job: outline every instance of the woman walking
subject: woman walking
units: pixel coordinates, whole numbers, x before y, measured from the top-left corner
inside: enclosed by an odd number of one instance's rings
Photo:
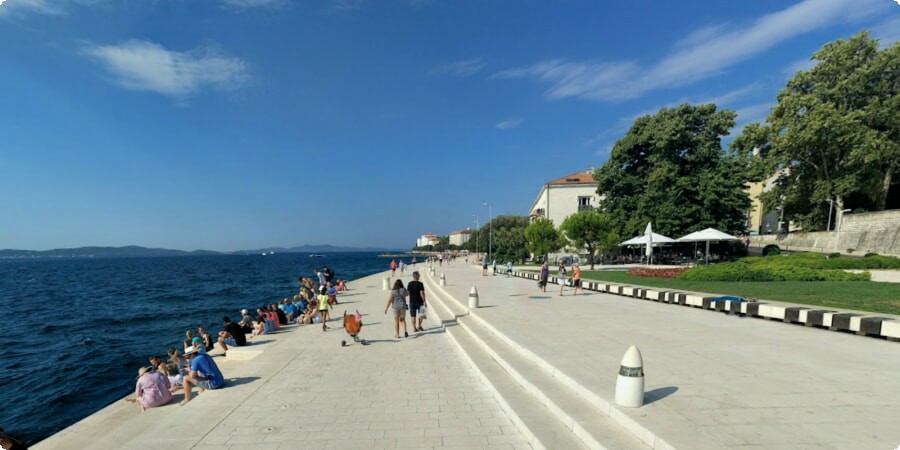
[[[385,315],[390,307],[393,310],[395,338],[399,339],[399,331],[401,320],[403,326],[404,336],[408,337],[407,327],[405,315],[408,308],[406,300],[408,293],[403,284],[402,280],[398,279],[395,282],[387,300],[385,308]]]
[[[544,261],[541,268],[540,273],[540,278],[539,285],[540,283],[541,292],[546,292],[546,287],[548,282],[549,274],[549,269],[548,265],[546,261]]]

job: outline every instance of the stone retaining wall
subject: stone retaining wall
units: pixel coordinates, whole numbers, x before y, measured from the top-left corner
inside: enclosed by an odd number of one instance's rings
[[[792,251],[807,251],[825,253],[838,253],[861,256],[867,253],[875,253],[900,257],[900,210],[885,211],[853,214],[844,214],[839,231],[763,235],[751,237],[751,253],[759,254],[763,248],[769,245],[776,245],[783,250]]]

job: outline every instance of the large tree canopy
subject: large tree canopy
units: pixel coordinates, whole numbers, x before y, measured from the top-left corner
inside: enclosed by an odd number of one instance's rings
[[[524,231],[528,251],[535,255],[535,260],[543,261],[546,255],[559,249],[562,244],[559,233],[549,219],[543,218],[539,218],[526,227]]]
[[[780,176],[775,188],[764,195],[763,200],[767,208],[783,207],[785,218],[793,219],[809,230],[824,229],[831,200],[839,212],[845,208],[881,210],[889,204],[891,188],[896,185],[894,175],[900,167],[900,42],[879,51],[877,42],[863,32],[847,40],[838,40],[827,44],[813,55],[816,65],[810,70],[797,72],[777,95],[777,104],[767,119],[768,124],[748,126],[732,147],[746,153],[756,146],[770,175],[779,169]]]
[[[480,252],[487,254],[490,244],[492,248],[493,258],[500,263],[508,261],[524,261],[528,256],[524,230],[529,224],[529,217],[519,216],[497,216],[478,230],[477,237],[477,245]],[[474,249],[474,243],[475,239],[470,239],[470,249]]]
[[[564,235],[575,247],[587,250],[589,257],[589,263],[592,270],[594,267],[594,256],[598,250],[609,249],[618,244],[619,236],[613,229],[609,217],[596,211],[590,210],[579,212],[568,217],[564,220],[560,227]]]
[[[745,232],[745,214],[751,203],[744,189],[747,169],[741,159],[725,152],[721,145],[721,139],[735,123],[735,113],[727,110],[717,110],[714,104],[694,105],[685,104],[671,109],[662,108],[657,114],[639,117],[623,138],[617,141],[612,150],[610,158],[594,175],[598,183],[598,193],[605,198],[600,205],[601,212],[608,214],[612,229],[626,238],[640,233],[650,220],[657,232],[668,235],[679,235],[709,227],[713,227],[731,233]]]

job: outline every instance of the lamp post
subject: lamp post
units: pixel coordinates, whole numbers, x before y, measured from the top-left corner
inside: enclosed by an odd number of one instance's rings
[[[489,202],[486,202],[482,205],[489,207],[489,218],[490,216],[489,223],[489,251],[488,260],[492,260],[492,208],[493,204]]]
[[[477,235],[479,227],[479,223],[478,216],[473,214],[474,221],[475,225],[475,236],[476,250],[475,254],[477,259],[478,249],[478,235]]]

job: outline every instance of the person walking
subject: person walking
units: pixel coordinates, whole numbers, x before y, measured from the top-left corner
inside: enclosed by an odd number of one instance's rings
[[[512,272],[512,261],[508,261],[506,265],[506,277],[509,278]]]
[[[397,264],[396,260],[393,260],[393,258],[390,264],[391,275],[392,277],[395,276],[395,272],[397,268]]]
[[[394,322],[395,338],[399,339],[399,333],[400,323],[402,322],[404,333],[404,337],[408,337],[407,327],[405,315],[408,308],[406,300],[409,292],[404,287],[402,280],[398,279],[395,282],[387,300],[385,308],[385,314],[387,314],[388,309],[391,308],[393,312]]]
[[[583,289],[581,287],[581,273],[579,265],[577,264],[573,264],[572,271],[572,276],[573,296],[577,294],[579,289],[581,289],[583,295],[585,294]]]
[[[419,282],[420,275],[418,271],[412,272],[413,281],[409,282],[407,286],[407,290],[409,294],[409,304],[411,321],[415,332],[423,331],[422,324],[425,318],[425,308],[427,308],[427,303],[425,297],[425,289],[423,283]]]
[[[566,284],[566,277],[567,271],[565,267],[564,263],[560,262],[558,269],[558,273],[559,293],[560,297],[564,295],[564,288]]]
[[[318,302],[318,310],[321,318],[322,324],[322,331],[324,332],[329,328],[326,324],[329,317],[329,311],[332,307],[328,300],[327,290],[326,286],[321,286],[319,290],[319,294],[316,298]]]
[[[483,271],[482,274],[483,276],[487,276],[488,263],[487,258],[485,255],[482,260],[482,267]]]
[[[546,287],[548,282],[549,274],[549,269],[548,265],[546,261],[544,261],[541,268],[540,273],[540,278],[539,282],[541,290],[541,292],[546,292]]]

